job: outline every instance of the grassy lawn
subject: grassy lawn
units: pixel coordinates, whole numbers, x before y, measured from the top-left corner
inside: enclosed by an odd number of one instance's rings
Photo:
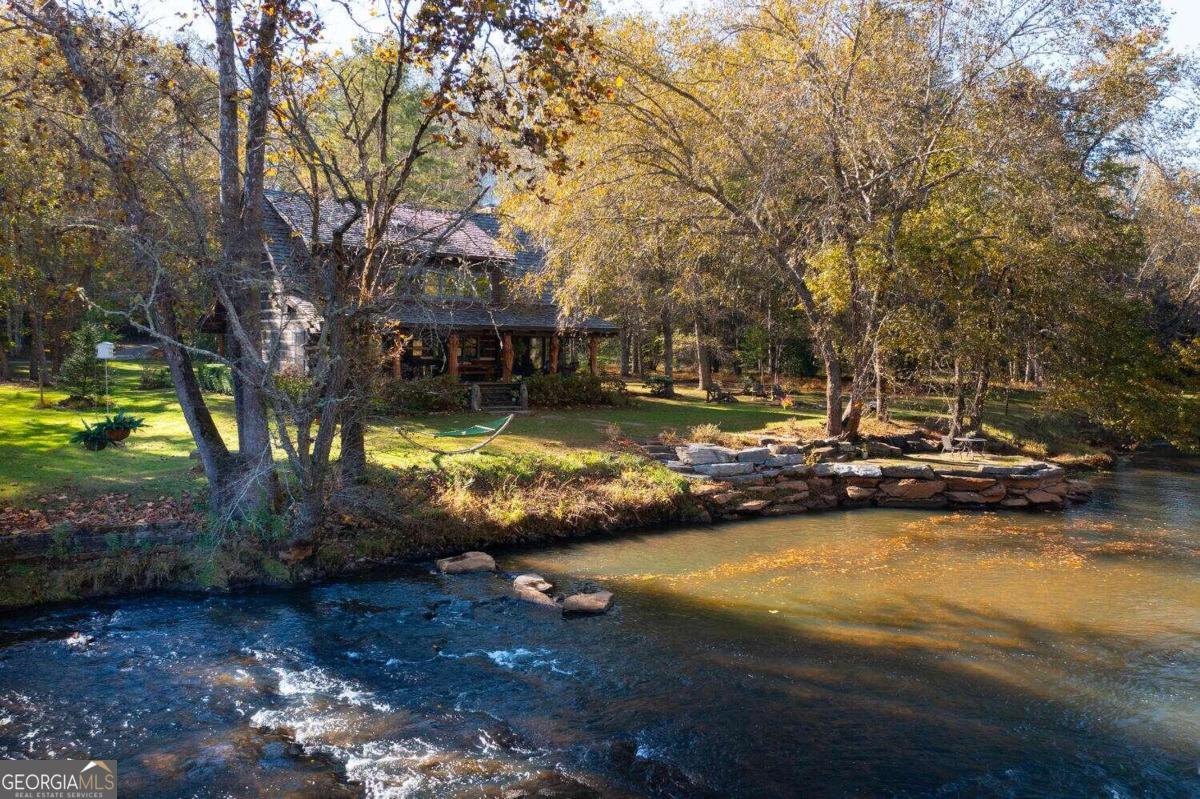
[[[631,390],[635,395],[631,406],[622,408],[549,409],[514,419],[504,434],[487,449],[492,456],[538,453],[553,455],[575,450],[595,448],[607,443],[609,426],[618,426],[623,434],[635,439],[648,439],[669,428],[686,437],[688,429],[697,425],[714,423],[727,433],[749,432],[784,422],[815,422],[821,418],[820,412],[811,408],[785,410],[774,404],[743,398],[738,403],[712,404],[703,402],[703,393],[694,389],[677,390],[677,399],[662,399],[645,396],[642,384],[632,383]],[[379,420],[369,433],[368,446],[374,460],[382,465],[395,466],[425,465],[433,461],[433,454],[409,444],[391,429],[400,423],[416,441],[440,449],[454,449],[470,439],[432,439],[432,434],[439,430],[456,429],[497,417],[492,414],[452,414],[391,421]]]
[[[147,426],[128,439],[124,448],[111,447],[96,453],[67,442],[71,434],[82,427],[81,418],[90,422],[104,419],[104,409],[90,411],[39,409],[36,385],[0,383],[0,502],[21,502],[49,492],[88,495],[110,492],[124,492],[147,498],[203,488],[205,478],[190,473],[196,462],[187,457],[194,446],[172,389],[144,391],[137,388],[140,365],[115,361],[110,367],[110,390],[114,411],[119,408],[146,419]],[[231,398],[209,398],[222,430],[235,441]],[[65,398],[65,392],[47,390],[46,401],[52,404]]]
[[[104,413],[37,408],[37,388],[24,384],[0,384],[0,503],[22,504],[43,495],[87,496],[118,491],[145,499],[203,489],[204,478],[192,472],[196,462],[187,457],[193,445],[172,390],[143,391],[138,388],[139,363],[113,363],[110,371],[112,406],[146,418],[147,427],[131,436],[126,446],[94,453],[67,442],[71,433],[80,428],[80,418],[92,421],[103,417]],[[647,439],[666,429],[685,435],[692,426],[713,423],[727,433],[748,432],[781,425],[804,436],[820,436],[822,416],[817,393],[802,395],[796,408],[785,410],[776,405],[744,397],[732,404],[707,404],[697,390],[684,388],[674,400],[649,398],[640,384],[633,383],[634,400],[629,407],[546,410],[517,418],[487,452],[454,459],[459,463],[496,464],[523,455],[571,455],[606,444],[612,425],[634,439]],[[449,450],[471,439],[432,439],[434,431],[468,426],[497,416],[492,413],[428,416],[402,420],[377,419],[368,431],[368,448],[375,463],[390,467],[437,465],[434,454],[409,444],[392,430],[401,423],[422,443]],[[1006,438],[1030,439],[1029,428],[1039,423],[1034,392],[1014,393],[1008,416],[1004,416],[1002,394],[989,408],[992,422],[988,433]],[[919,423],[931,415],[944,413],[945,404],[937,397],[896,401],[892,412],[900,423]],[[209,401],[231,446],[235,444],[231,397],[211,396]],[[66,397],[62,392],[47,391],[47,401],[53,403]],[[871,419],[865,420],[866,432],[882,432]]]

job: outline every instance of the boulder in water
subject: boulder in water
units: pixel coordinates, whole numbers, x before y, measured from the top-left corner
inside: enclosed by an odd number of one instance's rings
[[[610,591],[601,591],[574,594],[566,598],[562,605],[563,614],[601,614],[607,612],[613,604],[614,596]]]
[[[513,587],[517,589],[531,589],[543,593],[550,591],[554,585],[537,574],[524,574],[517,577],[513,580]]]
[[[519,599],[536,604],[551,606],[556,606],[556,601],[546,593],[553,588],[553,584],[536,574],[523,574],[514,579],[513,584],[514,592]]]
[[[446,574],[460,574],[493,571],[497,570],[494,559],[485,552],[469,551],[456,556],[436,560],[436,564],[439,570]]]
[[[74,648],[85,648],[91,644],[94,640],[93,636],[76,631],[64,641],[66,644]]]

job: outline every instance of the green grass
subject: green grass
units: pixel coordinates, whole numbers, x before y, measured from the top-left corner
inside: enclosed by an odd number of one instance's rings
[[[37,408],[37,389],[27,384],[0,384],[0,502],[24,503],[43,495],[87,496],[107,492],[126,492],[140,499],[204,489],[204,478],[192,472],[197,462],[187,457],[194,447],[172,390],[142,391],[137,387],[141,364],[113,363],[109,374],[113,406],[146,418],[147,427],[128,438],[126,447],[94,453],[67,442],[70,434],[81,427],[80,417],[90,422],[104,417],[103,411],[75,411]],[[745,397],[733,404],[707,404],[699,391],[683,388],[675,399],[649,398],[637,383],[630,385],[635,397],[629,407],[546,410],[520,417],[483,453],[443,459],[402,439],[391,428],[400,423],[413,432],[419,442],[441,449],[452,449],[472,439],[432,439],[433,431],[463,427],[494,418],[496,413],[439,415],[402,419],[376,419],[369,428],[367,446],[373,463],[386,467],[428,467],[473,470],[481,474],[520,472],[522,459],[547,457],[577,461],[588,469],[587,451],[605,446],[612,425],[631,438],[645,439],[670,429],[684,436],[693,425],[716,424],[726,433],[752,432],[783,423],[804,435],[820,435],[822,420],[817,393],[801,395],[798,407],[791,409]],[[989,405],[989,434],[1054,451],[1087,451],[1072,440],[1070,427],[1038,412],[1035,392],[1014,392],[1008,416],[1003,415],[1003,394]],[[896,420],[914,424],[946,411],[943,398],[900,399],[892,405]],[[230,446],[236,446],[231,397],[209,396],[210,404]],[[62,392],[47,391],[51,404],[66,397]]]
[[[560,454],[566,451],[591,449],[605,444],[608,440],[607,429],[615,425],[627,436],[636,439],[650,438],[665,430],[672,429],[685,436],[690,427],[714,422],[726,433],[746,432],[789,421],[803,422],[821,419],[821,413],[811,408],[785,410],[774,404],[743,398],[738,403],[712,404],[703,402],[703,392],[683,388],[673,400],[639,396],[643,386],[635,383],[630,386],[635,395],[629,407],[538,410],[532,414],[515,418],[504,434],[488,447],[487,454],[463,456],[466,460],[529,454]],[[434,462],[435,455],[410,444],[392,430],[398,423],[421,444],[444,450],[464,446],[464,439],[433,439],[432,434],[440,430],[455,429],[495,418],[496,413],[453,414],[378,421],[372,427],[366,443],[374,461],[385,466],[423,466]]]
[[[127,492],[139,497],[170,495],[203,488],[205,479],[190,472],[198,462],[187,457],[194,446],[172,389],[144,391],[137,388],[141,365],[114,361],[110,366],[110,390],[113,412],[120,409],[145,418],[146,426],[127,439],[125,448],[110,447],[98,453],[67,443],[71,434],[82,427],[81,418],[91,423],[105,418],[104,409],[86,411],[39,408],[37,387],[26,384],[0,384],[0,502],[28,501],[44,494],[92,495],[109,492]],[[231,398],[211,396],[210,401],[219,425],[236,445]],[[47,389],[46,400],[52,404],[65,398],[65,393]]]

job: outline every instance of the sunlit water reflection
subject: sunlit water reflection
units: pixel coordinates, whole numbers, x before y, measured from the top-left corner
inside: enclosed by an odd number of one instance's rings
[[[599,584],[616,591],[619,605],[606,617],[573,620],[509,598],[505,581],[492,577],[442,578],[417,567],[378,579],[232,597],[153,596],[24,613],[0,621],[0,757],[105,756],[119,759],[124,796],[493,796],[521,781],[567,796],[1200,796],[1200,474],[1138,469],[1104,478],[1095,501],[1066,515],[937,514],[879,510],[760,521],[601,540],[503,555],[499,563],[508,572],[535,570],[568,588]],[[63,641],[75,630],[96,636],[92,646],[76,650]]]

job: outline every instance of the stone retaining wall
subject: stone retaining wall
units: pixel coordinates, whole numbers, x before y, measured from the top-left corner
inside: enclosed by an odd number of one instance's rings
[[[805,464],[801,453],[788,451],[791,445],[774,445],[739,450],[707,445],[690,445],[676,448],[677,460],[668,465],[695,481],[692,492],[715,519],[731,519],[752,515],[784,515],[845,507],[946,508],[1059,510],[1071,501],[1082,502],[1092,494],[1089,483],[1067,479],[1064,469],[1039,462],[1011,465],[978,464],[935,464],[897,461]]]

